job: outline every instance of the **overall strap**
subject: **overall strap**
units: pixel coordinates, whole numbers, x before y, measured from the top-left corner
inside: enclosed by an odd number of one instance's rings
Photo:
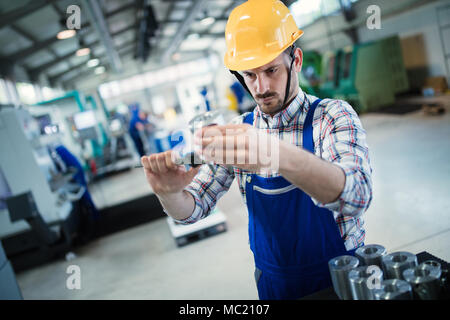
[[[244,118],[243,123],[249,124],[249,125],[253,126],[254,115],[253,111],[249,112]]]
[[[314,113],[317,106],[322,100],[320,99],[316,99],[310,106],[304,123],[303,130],[303,148],[313,153],[314,153],[313,128],[312,123],[313,123]]]

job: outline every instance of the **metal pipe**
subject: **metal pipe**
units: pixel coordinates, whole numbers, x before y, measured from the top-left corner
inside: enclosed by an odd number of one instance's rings
[[[356,257],[348,255],[342,255],[329,260],[328,264],[334,290],[338,297],[342,300],[352,300],[352,295],[348,278],[348,273],[354,268],[358,267],[359,261]]]
[[[348,276],[353,300],[375,300],[374,294],[373,294],[375,287],[371,287],[370,282],[371,284],[373,280],[380,285],[383,280],[383,273],[376,274],[368,273],[369,266],[362,266],[354,269],[350,271]]]
[[[122,63],[118,54],[114,47],[112,38],[109,31],[101,8],[98,2],[94,1],[82,0],[83,8],[86,8],[90,22],[96,31],[99,38],[105,48],[108,59],[115,72],[119,73],[123,71],[122,68]]]
[[[175,51],[176,51],[182,42],[185,38],[186,33],[188,32],[191,25],[193,23],[199,12],[205,4],[207,0],[195,0],[186,15],[183,21],[179,26],[176,33],[165,52],[161,57],[161,61],[164,65],[170,62],[170,58]]]
[[[387,254],[386,248],[382,246],[377,244],[369,244],[371,245],[366,245],[359,248],[355,251],[355,256],[359,259],[360,263],[360,265],[368,266],[372,265],[376,265],[381,268],[382,268],[382,257]]]
[[[397,279],[390,279],[382,281],[380,289],[375,289],[373,293],[374,293],[375,300],[412,300],[413,297],[411,285],[406,281]]]
[[[418,299],[423,300],[434,300],[438,299],[441,291],[440,281],[441,271],[440,267],[434,266],[427,264],[423,263],[416,267],[407,269],[403,271],[403,276],[406,281],[412,286],[414,294]]]
[[[403,279],[402,272],[407,269],[414,267],[418,265],[416,255],[409,252],[399,251],[383,256],[382,259],[383,268],[386,279]]]

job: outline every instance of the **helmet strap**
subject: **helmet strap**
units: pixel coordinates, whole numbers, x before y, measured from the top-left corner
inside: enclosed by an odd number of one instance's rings
[[[295,60],[295,50],[296,48],[294,43],[291,48],[290,54],[289,54],[292,60],[291,61],[290,67],[288,72],[288,76],[286,89],[285,92],[285,97],[282,106],[284,107],[287,102],[288,96],[289,98],[290,88],[291,76],[293,64]]]
[[[252,95],[250,91],[245,83],[244,79],[241,74],[240,75],[237,71],[229,70],[237,79],[240,83],[246,90],[251,95]]]

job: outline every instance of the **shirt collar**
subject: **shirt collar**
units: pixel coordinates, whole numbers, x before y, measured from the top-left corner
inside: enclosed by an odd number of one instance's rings
[[[280,127],[280,124],[285,127],[289,124],[299,110],[303,111],[308,107],[306,102],[306,96],[304,92],[299,87],[299,92],[297,95],[289,105],[289,106],[273,116],[272,120],[273,128]],[[259,105],[257,105],[256,110],[256,117],[269,118],[271,116],[261,111]],[[279,121],[281,117],[281,122]]]

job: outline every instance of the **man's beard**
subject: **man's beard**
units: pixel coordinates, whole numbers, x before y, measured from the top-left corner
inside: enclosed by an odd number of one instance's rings
[[[283,110],[283,100],[279,98],[279,95],[275,92],[268,92],[260,95],[256,95],[256,99],[255,99],[261,110],[263,112],[272,116],[279,112]],[[262,101],[258,102],[259,99],[264,99],[270,97],[275,98],[271,100],[269,105],[264,104]]]

